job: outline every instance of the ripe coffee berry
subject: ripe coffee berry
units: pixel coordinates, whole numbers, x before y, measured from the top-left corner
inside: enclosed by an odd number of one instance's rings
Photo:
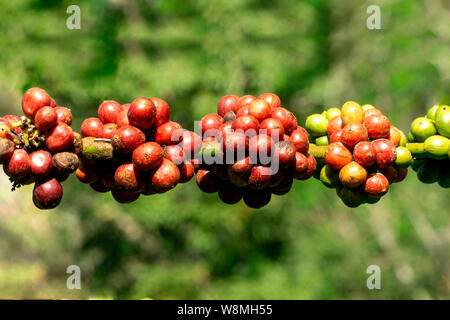
[[[296,153],[296,149],[295,145],[291,142],[287,141],[281,141],[276,144],[275,153],[275,155],[278,159],[280,169],[281,168],[286,168],[292,166],[295,160]]]
[[[118,128],[117,124],[113,123],[109,123],[102,126],[98,129],[97,136],[98,138],[111,139]]]
[[[165,145],[176,144],[182,141],[183,137],[183,130],[182,126],[178,123],[177,122],[169,121],[160,126],[156,129],[155,137],[155,141],[161,144]]]
[[[179,183],[185,183],[191,180],[193,177],[195,173],[195,169],[193,164],[189,161],[185,161],[180,165],[178,166],[180,171],[180,178]]]
[[[212,113],[205,115],[201,120],[201,131],[204,136],[206,132],[206,137],[214,136],[218,137],[216,136],[219,134],[219,130],[224,121],[223,122],[223,118],[219,115],[214,113]]]
[[[124,154],[128,154],[133,152],[136,148],[145,142],[145,135],[142,131],[135,127],[131,126],[125,126],[127,127],[122,127],[117,130],[114,134],[112,140],[112,144],[115,150],[120,153]]]
[[[386,168],[394,164],[396,157],[396,150],[395,146],[390,140],[384,139],[377,139],[372,142],[376,152],[376,162],[378,167],[381,168]]]
[[[30,173],[31,165],[30,158],[28,154],[25,150],[21,149],[15,149],[12,154],[10,158],[3,164],[3,168],[6,175],[12,178],[18,179],[22,178],[26,176]]]
[[[358,143],[355,147],[353,151],[353,156],[355,161],[361,165],[367,167],[372,166],[376,161],[376,152],[375,148],[371,142],[367,141],[363,141]]]
[[[49,106],[45,106],[47,107],[40,108],[37,112],[34,118],[34,123],[37,129],[42,132],[47,130],[51,128],[56,125],[58,121],[58,117],[56,112],[55,109]]]
[[[294,145],[296,147],[296,151],[301,153],[305,153],[307,152],[309,147],[309,143],[308,134],[303,130],[299,128],[295,130],[291,133],[289,141],[291,141]]]
[[[255,117],[258,121],[262,121],[267,118],[271,116],[271,107],[269,103],[267,101],[263,100],[255,100],[250,104],[249,111],[249,115],[251,115]]]
[[[355,188],[364,183],[367,177],[367,173],[366,169],[356,162],[352,161],[344,166],[339,173],[339,178],[342,184],[346,187],[351,188]]]
[[[74,134],[70,126],[64,123],[59,123],[49,131],[46,136],[46,145],[48,150],[53,152],[62,151],[68,149],[73,146],[74,140]]]
[[[59,107],[55,107],[54,109],[57,115],[57,122],[63,122],[70,126],[72,123],[72,114],[70,110],[70,109],[63,107],[57,106]]]
[[[103,125],[103,124],[100,120],[100,119],[92,117],[93,118],[88,118],[84,120],[81,126],[81,132],[84,137],[98,137],[98,131]]]
[[[251,103],[257,98],[251,95],[245,95],[241,97],[240,97],[238,101],[235,106],[234,112],[237,113],[240,109],[245,107],[249,107]]]
[[[152,127],[156,119],[156,107],[151,99],[141,97],[143,98],[138,98],[133,101],[130,106],[128,110],[128,118],[130,125],[134,126],[144,131]]]
[[[243,116],[239,117],[234,121],[232,125],[232,129],[235,131],[241,131],[245,133],[246,135],[250,137],[255,135],[258,133],[260,124],[259,123],[259,122],[255,117],[251,115],[246,115],[248,116]]]
[[[112,100],[107,100],[100,104],[100,105],[98,109],[98,114],[99,118],[102,123],[114,123],[116,120],[117,116],[122,109],[121,105],[117,102]]]
[[[164,151],[158,143],[154,142],[146,142],[137,147],[133,152],[132,159],[133,157],[133,162],[137,168],[143,171],[148,171],[154,168],[159,165],[162,161],[164,156]]]
[[[274,118],[268,118],[264,120],[263,120],[260,125],[260,130],[266,130],[266,134],[279,140],[280,141],[283,139],[284,135],[284,128],[281,122],[278,120]]]
[[[200,150],[202,142],[202,140],[200,136],[194,132],[190,131],[184,131],[183,133],[182,146],[185,156],[190,158],[194,158],[195,154],[196,156]]]
[[[170,146],[166,146],[166,151],[164,157],[169,160],[173,162],[176,165],[181,165],[184,161],[184,154],[183,150],[180,146],[176,145],[168,145]]]
[[[346,146],[350,148],[352,148],[358,143],[362,141],[366,141],[368,138],[368,134],[366,129],[365,126],[360,123],[351,123],[347,125],[342,129],[341,140],[341,142]]]
[[[142,175],[140,171],[131,163],[125,163],[119,166],[116,171],[114,178],[118,189],[131,193],[139,192],[143,189],[144,185],[144,180]]]
[[[52,209],[58,206],[61,201],[63,194],[63,189],[61,185],[58,180],[54,178],[49,179],[41,182],[37,182],[34,187],[33,194],[33,204],[40,209]]]
[[[44,150],[39,150],[30,154],[30,171],[32,176],[36,178],[42,178],[47,176],[50,174],[52,167],[52,157],[50,153]]]
[[[338,170],[345,166],[348,162],[349,164],[352,160],[352,155],[350,151],[341,143],[337,142],[338,143],[331,143],[326,149],[325,156],[325,160],[328,165],[333,169]]]
[[[117,189],[113,189],[112,188],[111,193],[114,199],[118,202],[123,204],[130,203],[134,202],[135,201],[140,197],[140,193],[130,193],[123,190]]]
[[[154,126],[157,127],[169,121],[171,113],[171,110],[168,103],[165,101],[159,98],[151,98],[151,99],[154,104],[156,108],[155,121]]]
[[[261,94],[257,99],[266,101],[270,106],[272,108],[276,108],[281,107],[281,101],[279,97],[275,94],[271,93],[263,93],[265,94]]]
[[[163,159],[160,165],[157,166],[154,170],[150,172],[149,178],[152,185],[155,190],[159,192],[165,192],[175,187],[178,183],[180,179],[181,175],[178,167],[171,161],[167,159]]]
[[[258,190],[268,186],[270,180],[272,175],[272,172],[270,168],[266,166],[260,165],[256,165],[254,166],[253,166],[248,179],[248,187],[252,189]]]
[[[327,127],[327,134],[331,137],[334,133],[339,131],[343,129],[343,122],[341,116],[337,116],[329,120]]]
[[[389,189],[389,184],[388,180],[383,174],[379,173],[375,173],[370,175],[365,182],[364,187],[365,192],[369,195],[375,197],[380,197],[387,193]]]
[[[371,139],[375,139],[386,138],[389,136],[390,128],[390,122],[388,118],[386,116],[382,115],[372,115],[366,118],[365,118],[363,123],[367,130],[369,138]]]
[[[50,106],[51,102],[51,98],[46,91],[40,88],[35,87],[27,90],[23,96],[22,102],[22,106],[23,112],[29,118],[33,119],[39,109],[46,106]]]
[[[208,193],[214,193],[218,191],[218,186],[217,181],[213,174],[210,170],[200,169],[197,173],[196,177],[196,181],[198,186],[203,192]]]
[[[221,98],[218,103],[217,108],[217,113],[223,118],[225,114],[230,111],[234,111],[236,110],[236,106],[239,100],[239,97],[235,95],[226,95]]]

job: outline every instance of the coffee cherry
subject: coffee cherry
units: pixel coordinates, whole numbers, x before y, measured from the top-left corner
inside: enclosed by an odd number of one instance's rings
[[[396,149],[394,145],[390,140],[384,139],[377,139],[372,142],[373,145],[376,151],[376,162],[378,167],[381,168],[386,168],[394,164],[396,157]]]
[[[270,168],[266,166],[260,165],[256,165],[254,166],[253,166],[248,179],[248,187],[252,189],[258,190],[268,186],[269,182],[271,178],[272,172]]]
[[[163,160],[164,155],[164,151],[161,146],[157,143],[153,142],[146,142],[137,147],[133,152],[132,158],[135,166],[139,169],[143,171],[147,171],[151,170],[161,164]]]
[[[247,171],[249,172],[241,173],[236,173],[232,168],[232,166],[229,166],[227,172],[227,178],[229,182],[235,186],[240,187],[245,187],[248,185],[248,181],[249,173],[250,172],[252,167]]]
[[[158,127],[167,122],[170,120],[171,110],[168,103],[165,101],[159,98],[151,98],[152,101],[156,108],[155,120],[154,127]]]
[[[122,109],[121,105],[117,102],[112,100],[107,100],[100,104],[100,105],[98,109],[98,116],[101,122],[104,123],[114,123],[119,113]]]
[[[270,202],[271,198],[271,193],[269,188],[264,188],[266,189],[255,190],[251,189],[247,189],[245,190],[243,195],[243,199],[246,205],[251,208],[257,209],[261,208],[265,206]]]
[[[199,152],[201,147],[202,141],[200,136],[194,132],[190,131],[184,131],[183,133],[182,146],[185,157],[193,158]]]
[[[15,147],[15,145],[11,140],[4,138],[0,138],[0,163],[4,162],[4,161],[9,159],[12,155],[14,151]]]
[[[37,182],[34,187],[33,194],[33,204],[40,209],[52,209],[56,207],[60,204],[63,194],[63,189],[61,185],[58,180],[54,178],[49,179],[41,182]]]
[[[140,197],[140,193],[129,193],[125,191],[118,189],[113,189],[112,188],[111,193],[114,199],[118,202],[123,204],[130,203],[134,202],[135,201]]]
[[[327,128],[327,134],[330,136],[339,131],[343,129],[344,125],[343,124],[342,118],[339,116],[337,116],[329,120]]]
[[[357,144],[362,141],[364,141],[368,140],[368,133],[364,125],[363,125],[359,123],[351,123],[347,125],[342,129],[341,140],[341,142],[346,146],[350,148],[352,148]]]
[[[281,141],[276,144],[275,150],[275,154],[278,159],[279,167],[283,169],[284,168],[290,167],[294,163],[296,155],[296,149],[295,145],[291,142],[287,141]]]
[[[249,139],[249,154],[252,160],[255,159],[262,160],[265,158],[267,159],[272,156],[272,145],[274,145],[273,139],[269,136],[265,134],[260,134]]]
[[[144,181],[143,177],[141,173],[133,164],[134,163],[128,162],[130,163],[125,163],[119,166],[116,171],[114,177],[117,188],[121,190],[125,191],[129,193],[133,193],[138,192],[142,190],[144,186]]]
[[[265,94],[261,94],[257,99],[266,101],[270,106],[272,108],[276,108],[281,107],[281,101],[279,97],[275,94],[271,93],[263,93]]]
[[[292,174],[295,179],[300,179],[305,176],[308,170],[309,162],[307,156],[301,153],[297,152],[295,154],[295,160],[294,164],[292,168]]]
[[[268,185],[269,188],[274,188],[280,184],[284,179],[285,173],[283,170],[277,169],[279,170],[273,170]]]
[[[365,116],[364,117],[364,112],[361,106],[357,103],[353,101],[349,101],[343,104],[341,111],[341,115],[343,122],[344,126],[351,123],[363,123]]]
[[[337,142],[335,143],[331,143],[326,149],[325,156],[325,160],[328,165],[333,169],[338,170],[345,166],[348,162],[349,164],[352,160],[352,153],[341,143]]]
[[[375,148],[371,142],[367,141],[363,141],[358,143],[355,147],[353,151],[353,156],[355,161],[361,165],[367,167],[371,166],[372,165],[376,162],[376,152]]]
[[[30,167],[31,175],[36,178],[42,178],[47,176],[50,174],[52,167],[52,157],[50,153],[44,150],[39,150],[30,154],[30,162],[31,166]]]
[[[10,158],[3,163],[3,168],[6,175],[14,179],[18,179],[22,178],[26,176],[30,173],[31,165],[30,157],[26,151],[22,149],[15,149],[12,154]]]
[[[367,130],[369,138],[372,139],[387,138],[389,135],[391,125],[389,120],[386,116],[382,115],[372,115],[366,118],[365,118],[363,123]]]
[[[70,126],[64,123],[59,123],[49,131],[46,136],[46,145],[48,150],[52,152],[62,151],[68,149],[73,146],[74,140],[74,134]]]
[[[246,151],[249,146],[249,140],[247,136],[243,132],[239,131],[227,133],[222,137],[222,148],[225,153],[227,157],[232,159],[239,155],[242,157],[245,156]]]
[[[222,202],[226,203],[227,204],[233,204],[237,203],[241,200],[243,196],[242,193],[242,189],[230,184],[225,184],[220,187],[218,191],[218,195]]]
[[[179,183],[185,183],[191,180],[193,177],[195,173],[195,169],[193,164],[189,161],[185,161],[180,165],[178,166],[180,171],[180,178]]]
[[[278,120],[274,118],[267,118],[261,122],[260,127],[261,130],[266,130],[266,134],[280,141],[283,139],[284,135],[284,129],[282,123]]]
[[[308,134],[303,130],[302,129],[304,128],[299,127],[291,133],[290,138],[289,140],[293,143],[295,147],[297,152],[304,153],[308,152],[309,144]]]
[[[111,191],[111,188],[110,188],[106,186],[100,181],[93,182],[95,183],[90,184],[90,187],[95,191],[101,193],[105,193]]]
[[[166,151],[164,157],[169,160],[173,162],[177,166],[182,164],[184,161],[184,154],[183,150],[180,146],[176,145],[168,145],[170,146],[166,146]]]
[[[57,106],[55,100],[52,98],[50,98],[50,107],[55,108]]]
[[[383,174],[379,173],[374,173],[369,176],[365,182],[364,187],[364,191],[369,195],[375,197],[380,197],[387,193],[389,189],[389,182],[388,180]]]
[[[95,166],[82,163],[76,171],[75,173],[80,182],[87,184],[91,184],[99,180],[99,174],[97,169]]]
[[[182,126],[178,123],[177,122],[169,121],[160,126],[156,129],[155,137],[155,141],[163,145],[167,145],[180,143],[182,141],[183,137],[183,130]]]
[[[251,95],[243,95],[245,96],[240,97],[236,104],[234,109],[233,111],[237,114],[241,108],[248,107],[249,107],[251,103],[257,98]]]
[[[308,116],[305,123],[305,127],[307,130],[311,135],[311,136],[316,137],[326,135],[329,121],[326,117],[320,114],[313,114],[309,116]]]
[[[342,130],[340,130],[335,132],[330,136],[329,141],[330,139],[330,143],[341,142],[342,132]]]
[[[277,195],[283,195],[287,193],[291,190],[293,182],[293,178],[291,174],[284,174],[283,180],[275,187],[270,189],[271,193]]]
[[[394,183],[398,183],[402,181],[406,178],[408,172],[408,168],[404,168],[406,169],[399,169],[397,170],[397,174],[394,180],[393,181]],[[443,176],[445,176],[444,174]]]
[[[230,170],[234,172],[236,174],[245,174],[250,172],[253,166],[250,157],[246,157],[244,158],[236,161],[230,166]]]
[[[22,102],[22,106],[23,112],[27,117],[33,119],[39,109],[46,106],[50,106],[51,102],[51,98],[46,91],[40,88],[35,87],[27,90],[23,96]]]
[[[235,131],[241,131],[245,133],[249,137],[253,136],[257,134],[259,129],[259,121],[254,116],[250,115],[245,115],[247,116],[243,116],[237,117],[237,118],[233,123],[231,128]]]
[[[72,115],[71,110],[65,107],[58,106],[54,108],[54,109],[57,115],[57,121],[59,122],[63,122],[70,126],[72,123]]]
[[[130,125],[128,117],[128,108],[127,110],[123,110],[119,112],[115,121],[115,122],[118,126],[119,127],[123,127],[128,126]]]
[[[234,95],[226,95],[221,98],[218,103],[217,108],[217,112],[221,117],[225,117],[224,116],[227,112],[236,110],[236,106],[238,102],[239,98],[238,96]]]
[[[118,125],[114,123],[108,123],[103,125],[98,129],[97,136],[99,138],[108,139],[112,139],[114,135],[118,128]]]
[[[201,120],[201,131],[204,136],[205,137],[217,136],[220,128],[223,123],[223,119],[220,115],[213,113],[212,113],[205,115]],[[206,132],[206,136],[205,135]]]
[[[393,142],[393,143],[396,147],[399,146],[402,138],[402,134],[400,130],[397,128],[393,126],[390,126],[390,130],[388,135],[388,139]]]
[[[370,116],[375,115],[383,115],[381,111],[379,109],[373,108],[368,108],[370,109],[365,109],[364,112],[364,117],[367,118]]]
[[[53,155],[52,160],[52,166],[57,174],[60,175],[67,175],[71,174],[76,171],[76,170],[79,166],[79,160],[78,156],[74,153],[70,152],[58,152]]]
[[[206,193],[214,193],[218,191],[218,185],[216,179],[213,174],[210,170],[200,169],[197,173],[196,177],[196,181],[198,186],[200,190]]]
[[[317,166],[317,162],[314,156],[310,154],[306,154],[306,155],[308,162],[308,168],[305,174],[297,179],[300,180],[306,180],[313,176]]]
[[[81,126],[81,132],[83,137],[98,137],[98,131],[103,125],[103,123],[97,118],[88,118],[83,121],[83,122]]]
[[[350,188],[355,188],[364,183],[367,177],[367,173],[366,169],[356,162],[352,161],[344,166],[339,173],[339,178],[341,182],[345,187]]]
[[[144,131],[152,127],[155,121],[156,112],[156,108],[152,100],[141,97],[143,98],[138,98],[133,101],[130,106],[128,110],[128,118],[130,125],[134,126]]]
[[[247,105],[242,107],[236,112],[236,118],[239,118],[240,117],[249,115],[249,111],[250,107],[251,106]]]
[[[34,123],[37,129],[42,132],[47,130],[51,128],[57,124],[58,122],[58,117],[56,112],[55,109],[49,106],[47,106],[39,109],[36,114],[34,118]]]
[[[180,172],[177,166],[171,161],[167,159],[163,159],[160,165],[157,166],[154,170],[150,172],[149,178],[153,188],[159,192],[165,192],[175,187],[180,179]]]
[[[265,119],[270,117],[272,111],[271,106],[267,101],[263,100],[255,100],[250,104],[249,111],[249,115],[254,116],[257,120],[261,122]]]
[[[112,140],[112,145],[114,149],[118,152],[123,154],[127,154],[131,153],[139,146],[145,142],[145,135],[142,131],[135,127],[131,126],[125,126],[127,127],[122,127],[117,130],[114,134]]]

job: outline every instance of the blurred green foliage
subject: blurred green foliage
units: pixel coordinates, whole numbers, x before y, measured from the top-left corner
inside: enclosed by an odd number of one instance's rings
[[[66,9],[73,1],[17,0],[2,2],[0,10],[0,114],[21,114],[20,95],[30,86],[42,86],[62,105],[70,107],[75,117],[73,126],[78,129],[83,118],[94,116],[101,100],[113,99],[125,104],[140,96],[157,96],[169,101],[174,119],[189,128],[206,113],[215,111],[216,102],[225,94],[256,94],[273,91],[281,96],[284,105],[293,110],[302,125],[306,115],[351,100],[374,104],[389,116],[395,125],[407,131],[411,121],[436,102],[450,102],[450,5],[444,0],[377,1],[299,0],[174,0],[136,1],[116,0],[76,1],[81,9],[81,30],[68,30]],[[388,195],[376,205],[352,209],[344,207],[334,193],[315,180],[296,182],[289,195],[274,198],[266,208],[254,211],[242,205],[227,206],[220,203],[216,195],[203,195],[192,181],[166,194],[142,198],[132,205],[117,205],[109,195],[96,194],[73,178],[64,183],[65,195],[62,205],[52,212],[40,212],[31,204],[31,187],[9,194],[7,178],[2,173],[0,180],[0,298],[66,298],[70,297],[161,298],[333,299],[338,298],[450,298],[450,193],[436,185],[424,185],[412,174],[400,185],[394,185]],[[80,265],[82,273],[82,290],[66,289],[66,267],[73,264]],[[366,286],[366,267],[379,264],[382,272],[382,289],[370,291]],[[367,6],[380,4],[382,30],[366,29]]]

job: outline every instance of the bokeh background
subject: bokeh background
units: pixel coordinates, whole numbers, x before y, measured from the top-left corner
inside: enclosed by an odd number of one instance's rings
[[[407,132],[412,120],[435,103],[450,103],[450,3],[444,0],[372,1],[280,0],[117,0],[75,1],[81,7],[81,30],[66,29],[67,9],[74,1],[17,0],[1,2],[0,10],[0,114],[21,114],[21,96],[28,86],[44,87],[60,104],[71,108],[75,117],[74,128],[79,129],[82,119],[96,114],[97,107],[105,98],[127,103],[140,96],[157,96],[169,101],[174,119],[188,129],[206,113],[215,111],[217,102],[222,95],[276,92],[303,124],[308,114],[351,100],[373,104],[390,116],[392,123]],[[297,181],[289,195],[273,198],[268,206],[259,210],[248,209],[243,203],[229,207],[220,203],[217,196],[202,194],[193,181],[165,194],[145,197],[130,205],[119,205],[108,195],[96,194],[72,177],[64,183],[65,197],[57,210],[42,212],[32,206],[30,186],[11,193],[6,175],[0,172],[0,298],[17,298],[288,299],[425,299],[450,298],[450,192],[435,185],[420,184],[412,171],[403,183],[395,185],[379,204],[352,209],[345,207],[333,192],[315,180]],[[82,290],[67,290],[65,269],[72,263],[81,267]],[[381,7],[381,30],[366,29],[367,7],[374,4]],[[381,290],[368,290],[366,268],[373,263],[381,268]]]

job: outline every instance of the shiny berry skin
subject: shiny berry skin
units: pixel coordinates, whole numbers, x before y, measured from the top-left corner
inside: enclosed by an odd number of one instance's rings
[[[359,123],[351,123],[347,125],[342,129],[341,138],[341,142],[346,146],[350,148],[352,148],[358,143],[362,141],[366,141],[368,138],[368,134],[366,129],[365,126]]]
[[[232,128],[232,122],[226,122],[221,126],[219,130],[220,130],[220,137],[223,138],[226,134],[234,132],[234,130]]]
[[[145,142],[145,135],[142,131],[137,128],[133,126],[125,126],[127,127],[122,127],[117,130],[114,134],[112,140],[112,145],[117,152],[124,154],[128,154],[133,152],[134,150]]]
[[[388,137],[388,139],[392,141],[396,147],[400,145],[400,142],[402,138],[402,134],[400,130],[394,126],[391,126],[390,129]]]
[[[271,112],[271,117],[280,121],[282,124],[286,134],[290,134],[294,129],[294,127],[296,123],[296,119],[292,112],[282,107],[278,107],[280,108],[273,108]]]
[[[252,160],[253,159],[257,159],[261,160],[266,157],[266,158],[271,157],[272,151],[272,147],[274,143],[271,137],[265,134],[260,134],[249,139],[249,154]]]
[[[394,164],[396,157],[396,150],[395,146],[390,140],[386,139],[379,139],[372,141],[372,143],[376,151],[376,163],[379,168],[387,168],[392,165]]]
[[[50,98],[50,107],[55,108],[56,107],[56,103],[54,99],[52,98]]]
[[[65,107],[58,106],[54,108],[54,109],[57,115],[57,121],[59,122],[63,122],[70,126],[72,123],[73,118],[72,115],[71,110]]]
[[[53,209],[59,205],[63,196],[63,189],[59,181],[55,178],[51,178],[48,180],[36,183],[33,190],[33,202],[37,208],[42,209]]]
[[[51,128],[57,124],[58,123],[58,119],[57,114],[54,108],[47,106],[39,109],[36,114],[34,118],[34,123],[37,129],[42,132],[47,130]]]
[[[263,207],[265,206],[270,202],[271,198],[271,193],[269,188],[265,188],[260,190],[247,189],[244,191],[243,198],[244,201],[247,206],[254,209],[258,209]]]
[[[38,178],[42,178],[47,176],[50,174],[52,167],[52,155],[47,151],[43,150],[39,150],[30,154],[30,172],[33,177]]]
[[[361,165],[367,167],[372,166],[376,161],[376,152],[375,148],[371,142],[367,141],[363,141],[359,143],[354,147],[353,152],[353,156],[355,161]]]
[[[199,135],[192,131],[187,131],[187,130],[183,132],[182,147],[186,158],[194,158],[195,156],[200,150],[202,142],[201,138]]]
[[[22,122],[20,117],[13,115],[7,115],[3,116],[3,118],[6,123],[5,124],[9,126],[11,129],[13,131],[18,134],[22,133],[22,129],[19,127],[13,128],[13,126],[17,123]]]
[[[254,166],[253,166],[248,179],[248,187],[252,189],[257,190],[261,189],[265,187],[269,184],[272,174],[271,168],[266,166],[260,165],[256,165]]]
[[[278,157],[278,159],[279,167],[283,169],[284,168],[290,167],[294,163],[296,155],[296,149],[295,145],[291,142],[287,141],[281,141],[276,144],[276,145],[274,157]]]
[[[115,122],[118,126],[119,127],[124,127],[130,125],[129,123],[128,116],[128,108],[127,110],[123,110],[120,112],[119,113],[115,121]]]
[[[117,102],[112,100],[107,100],[100,104],[100,105],[98,109],[98,116],[100,120],[103,123],[115,123],[117,116],[122,109],[121,105]]]
[[[255,135],[258,134],[259,128],[260,125],[258,120],[253,116],[249,115],[245,116],[238,117],[232,124],[232,129],[235,131],[241,131],[245,133],[246,135],[250,137]]]
[[[290,138],[289,140],[293,143],[296,148],[296,151],[301,153],[305,153],[308,151],[309,147],[309,142],[308,135],[305,130],[301,130],[304,128],[300,127],[299,127],[291,133]]]
[[[339,116],[337,116],[329,120],[327,127],[327,134],[330,136],[339,131],[343,129],[344,125],[343,124],[342,118]]]
[[[330,143],[341,142],[342,130],[340,130],[335,132],[330,136],[329,141],[330,139]]]
[[[268,118],[264,120],[263,120],[260,125],[260,130],[266,130],[266,134],[270,136],[274,139],[278,139],[278,142],[282,140],[284,136],[284,128],[282,124],[278,119],[272,118]]]
[[[352,160],[352,154],[342,143],[336,142],[327,146],[325,154],[325,162],[333,169],[338,170],[345,166],[348,162],[349,164]]]
[[[341,109],[341,115],[343,122],[344,126],[345,125],[352,123],[362,123],[364,119],[364,112],[361,106],[357,103],[353,101],[349,101],[345,103],[344,104]]]
[[[366,118],[365,118],[363,123],[367,130],[369,138],[372,139],[386,138],[389,136],[390,128],[390,122],[388,118],[386,116],[382,115],[372,115]]]
[[[230,164],[230,169],[233,173],[238,174],[245,174],[250,172],[253,166],[250,157],[246,157],[242,159],[234,162],[231,166]]]
[[[179,183],[185,183],[191,180],[195,174],[195,169],[193,164],[189,161],[185,161],[180,165],[178,166],[180,171],[180,178]]]
[[[114,134],[117,130],[118,129],[118,125],[114,123],[108,123],[106,124],[105,124],[99,128],[97,135],[98,138],[108,139],[112,139],[112,138]]]
[[[231,132],[225,134],[222,138],[222,148],[225,154],[229,157],[233,155],[235,156],[239,154],[240,155],[245,156],[245,153],[248,148],[249,144],[249,140],[247,136],[243,132],[239,131]]]
[[[397,183],[403,181],[406,177],[408,173],[408,168],[403,169],[397,170],[397,174],[393,181],[395,183]]]
[[[184,161],[184,154],[183,150],[180,146],[176,145],[168,145],[170,146],[166,146],[166,151],[164,157],[169,160],[173,162],[177,166],[182,164]]]
[[[249,115],[251,115],[255,117],[260,122],[267,118],[271,117],[271,107],[269,103],[264,100],[255,100],[250,104],[249,111]]]
[[[213,174],[210,170],[200,169],[197,173],[196,177],[196,181],[198,186],[200,190],[206,193],[214,193],[218,191],[218,186],[216,177]]]
[[[23,178],[29,174],[31,169],[31,163],[30,158],[28,154],[25,150],[21,149],[15,149],[12,154],[10,158],[3,163],[3,168],[6,175],[12,178],[17,179]]]
[[[281,101],[279,97],[275,94],[271,93],[263,93],[265,94],[261,94],[257,99],[266,101],[270,106],[272,108],[276,108],[281,107]]]
[[[155,136],[155,141],[163,145],[167,145],[180,143],[182,141],[183,137],[183,130],[182,126],[178,123],[173,121],[169,121],[160,126],[156,129]]]
[[[308,168],[305,174],[297,179],[300,180],[306,180],[313,176],[317,166],[317,162],[314,156],[310,154],[306,154],[306,155],[308,162]]]
[[[364,112],[365,118],[368,118],[369,116],[376,115],[382,115],[382,113],[379,109],[373,108],[369,108],[371,109],[366,109]]]
[[[156,117],[156,108],[152,100],[142,97],[134,100],[131,104],[128,110],[128,120],[131,125],[136,127],[144,131],[151,128],[156,120],[155,115]]]
[[[140,197],[140,193],[130,193],[123,190],[117,189],[113,189],[112,188],[111,193],[115,201],[122,204],[131,203],[135,201]]]
[[[205,115],[201,120],[201,131],[205,138],[206,137],[217,136],[219,133],[220,128],[224,122],[223,118],[219,115],[214,113],[212,113]]]
[[[121,165],[116,169],[114,177],[115,182],[118,189],[131,193],[138,192],[143,189],[144,185],[144,181],[142,173],[135,167],[133,163],[129,162],[130,163],[125,163]]]
[[[49,131],[47,132],[46,139],[46,145],[48,150],[52,152],[62,151],[68,149],[73,146],[74,140],[74,134],[70,126],[64,123],[59,123]]]
[[[379,173],[374,173],[369,176],[365,182],[364,187],[364,191],[369,195],[375,197],[380,197],[387,193],[389,189],[389,182],[388,180],[383,174]]]
[[[155,120],[154,127],[158,127],[167,122],[170,120],[171,110],[169,104],[165,101],[159,98],[151,98],[151,99],[154,104],[156,108]]]
[[[23,96],[22,101],[22,105],[23,113],[29,118],[33,119],[39,109],[46,106],[50,106],[51,102],[51,98],[46,91],[40,88],[35,87],[27,90]]]
[[[233,110],[237,115],[237,113],[241,108],[245,107],[249,107],[252,102],[257,98],[252,95],[245,95],[241,97],[240,97],[238,101],[235,106],[235,109]]]
[[[163,159],[162,163],[155,168],[154,170],[150,172],[149,178],[152,185],[155,190],[159,192],[165,192],[175,187],[179,181],[181,176],[179,169],[173,162],[167,159]]]
[[[367,177],[367,173],[366,169],[356,162],[352,161],[344,166],[339,172],[339,178],[341,182],[345,187],[350,188],[355,188],[364,183]]]
[[[249,110],[250,106],[248,105],[241,107],[236,113],[236,118],[238,118],[244,116],[249,115]]]
[[[292,171],[293,176],[296,180],[302,178],[307,173],[308,169],[309,162],[308,161],[308,157],[303,154],[304,153],[296,152],[295,155],[294,166],[293,164]]]
[[[99,128],[103,126],[103,123],[98,118],[92,117],[93,118],[88,118],[84,120],[81,126],[81,132],[84,138],[85,137],[98,137],[98,132]]]
[[[217,112],[221,117],[225,117],[224,116],[227,112],[236,110],[236,106],[238,102],[239,98],[238,96],[234,95],[226,95],[221,98],[218,103],[217,108]]]

